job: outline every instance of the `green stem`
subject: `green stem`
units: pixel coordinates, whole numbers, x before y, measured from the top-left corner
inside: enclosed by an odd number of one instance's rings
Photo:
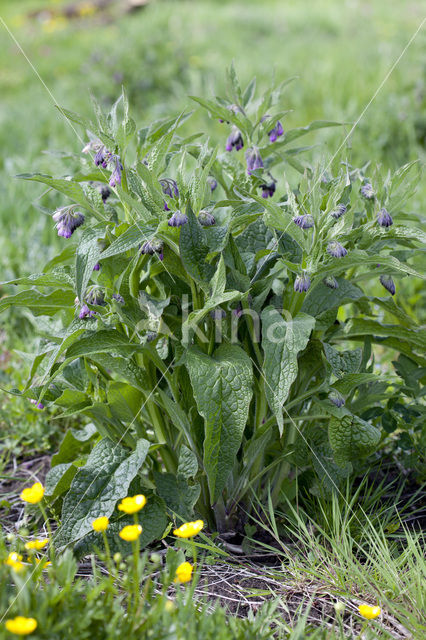
[[[133,606],[135,612],[138,608],[140,596],[139,587],[139,552],[140,548],[139,537],[138,537],[132,546],[133,546],[133,595],[134,593],[133,602]],[[135,526],[139,524],[137,515],[135,512],[134,516],[134,520]]]
[[[38,504],[48,531],[49,541],[49,556],[52,563],[53,563],[54,557],[54,550],[53,543],[52,532],[49,520],[47,514],[47,513],[42,502],[39,502]]]

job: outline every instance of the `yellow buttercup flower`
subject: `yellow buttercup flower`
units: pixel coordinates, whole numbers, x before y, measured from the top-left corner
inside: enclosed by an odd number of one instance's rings
[[[178,528],[173,531],[173,534],[178,537],[184,538],[188,538],[192,537],[196,535],[203,529],[204,525],[203,520],[197,520],[197,521],[185,523]]]
[[[105,516],[101,516],[96,519],[92,522],[92,526],[95,531],[100,532],[106,531],[108,527],[109,523],[109,519]]]
[[[27,541],[29,542],[25,543],[25,548],[28,550],[41,550],[46,547],[49,542],[49,539],[34,539],[36,540]]]
[[[37,482],[28,488],[26,488],[21,492],[20,496],[23,501],[33,504],[39,503],[43,498],[45,490],[43,486],[40,482]]]
[[[176,568],[174,583],[186,583],[190,581],[192,577],[193,567],[189,562],[183,562]]]
[[[7,619],[5,625],[7,630],[17,635],[27,635],[33,632],[37,627],[37,620],[33,618],[27,618],[22,616],[18,616],[13,619]]]
[[[10,552],[6,560],[5,559],[5,564],[11,567],[14,571],[18,572],[22,571],[25,567],[25,566],[22,562],[22,555],[19,554],[15,552]]]
[[[139,494],[132,497],[128,497],[124,498],[118,506],[118,510],[122,511],[128,514],[132,514],[136,513],[142,509],[145,505],[147,501],[145,495]]]
[[[369,620],[377,618],[381,613],[381,610],[379,606],[372,606],[364,604],[358,607],[359,612],[361,616]]]
[[[136,541],[142,532],[142,526],[138,524],[136,525],[130,525],[126,526],[119,532],[119,536],[126,541]]]

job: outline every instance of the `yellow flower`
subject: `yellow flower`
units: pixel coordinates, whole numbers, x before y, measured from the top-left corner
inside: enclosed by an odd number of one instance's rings
[[[109,523],[109,520],[107,516],[102,516],[92,521],[92,526],[95,531],[100,532],[106,531],[108,527]]]
[[[133,514],[141,510],[145,505],[147,501],[145,495],[139,494],[132,497],[128,497],[124,498],[118,506],[118,510],[122,511],[128,514]]]
[[[186,583],[190,581],[192,577],[193,567],[189,562],[183,562],[178,566],[176,570],[174,582],[177,583]]]
[[[185,523],[178,528],[173,531],[173,534],[178,537],[184,538],[188,538],[192,537],[196,535],[203,529],[204,525],[203,520],[197,520],[197,521]]]
[[[372,606],[364,604],[359,606],[358,610],[359,610],[360,615],[369,620],[377,618],[381,613],[381,610],[379,606]]]
[[[46,547],[49,542],[49,539],[34,539],[36,540],[27,541],[29,542],[25,543],[25,548],[28,550],[41,550]]]
[[[5,625],[7,630],[15,634],[20,635],[27,635],[33,632],[37,627],[37,623],[36,619],[32,618],[27,618],[22,616],[18,616],[13,619],[7,619]]]
[[[42,500],[44,495],[44,490],[45,492],[43,485],[39,482],[37,482],[28,488],[26,488],[21,492],[20,496],[23,501],[33,504],[37,504]]]
[[[130,525],[126,526],[119,532],[119,536],[126,541],[136,541],[142,532],[142,526],[138,524],[136,525]]]
[[[6,560],[5,559],[5,564],[11,567],[14,571],[18,572],[22,571],[25,567],[25,565],[21,562],[22,560],[22,555],[19,554],[15,552],[10,552]]]

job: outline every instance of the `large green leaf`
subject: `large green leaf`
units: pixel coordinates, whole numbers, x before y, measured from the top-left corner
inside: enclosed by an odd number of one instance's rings
[[[101,260],[123,253],[135,247],[140,245],[147,240],[152,239],[156,228],[152,225],[134,224],[125,231],[115,240],[111,244],[100,256]]]
[[[181,227],[179,244],[181,258],[184,265],[189,274],[197,281],[201,283],[207,283],[213,275],[214,270],[212,266],[206,262],[206,257],[209,251],[206,243],[204,239],[202,228],[197,219],[190,208],[188,206],[188,223]]]
[[[239,346],[222,344],[211,357],[205,354],[195,347],[191,347],[187,353],[187,365],[198,410],[205,420],[204,465],[207,474],[211,498],[215,502],[225,487],[228,476],[234,464],[236,455],[240,446],[244,429],[246,425],[252,393],[252,368],[250,359]]]
[[[26,173],[17,175],[16,177],[27,180],[38,181],[51,187],[67,196],[75,202],[83,206],[87,209],[96,214],[96,211],[87,197],[82,186],[78,183],[71,180],[60,178],[54,178],[48,175],[37,173]]]
[[[321,282],[312,288],[307,294],[302,305],[302,311],[316,317],[326,311],[330,309],[336,308],[343,304],[360,298],[364,296],[363,291],[350,282],[342,278],[337,278],[338,285],[338,289],[331,289]]]
[[[362,359],[362,348],[348,351],[340,352],[327,343],[323,343],[325,357],[331,366],[333,373],[336,377],[340,378],[346,374],[352,374],[358,372]]]
[[[87,285],[93,273],[94,267],[98,261],[102,248],[98,240],[105,235],[105,227],[89,227],[83,230],[76,252],[76,293],[82,305],[85,296]]]
[[[374,452],[377,445],[380,440],[380,430],[369,423],[356,416],[347,414],[340,417],[332,416],[329,423],[329,440],[334,456],[335,460],[340,466],[350,461]]]
[[[171,511],[179,516],[186,521],[192,518],[195,504],[199,497],[201,489],[199,483],[190,485],[185,477],[179,473],[177,475],[169,473],[162,473],[154,472],[154,478],[157,491],[160,496],[165,502],[167,506]]]
[[[34,289],[26,290],[10,296],[6,296],[0,300],[0,313],[11,306],[21,306],[30,308],[35,316],[39,316],[44,315],[51,316],[58,312],[74,305],[75,294],[71,290],[62,288],[54,291],[48,294],[43,294]]]
[[[85,466],[81,468],[75,476],[63,504],[61,525],[54,538],[55,546],[59,549],[76,542],[92,530],[91,522],[99,516],[110,516],[113,512],[117,501],[126,496],[130,483],[138,472],[145,459],[149,449],[149,442],[143,439],[138,440],[136,450],[131,454],[119,445],[104,437],[95,447],[89,456]]]
[[[284,404],[287,398],[292,384],[297,376],[298,368],[297,355],[307,346],[311,332],[315,325],[315,318],[300,312],[294,319],[285,320],[275,308],[269,306],[263,310],[261,315],[262,325],[262,346],[265,356],[263,368],[264,372],[266,396],[270,407],[276,416],[279,429],[281,435],[283,430],[283,417],[282,413]]]

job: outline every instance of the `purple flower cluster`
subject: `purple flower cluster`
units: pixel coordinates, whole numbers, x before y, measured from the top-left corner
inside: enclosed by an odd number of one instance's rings
[[[271,143],[275,143],[277,139],[284,134],[284,131],[282,125],[280,121],[277,121],[277,122],[274,128],[270,131],[268,133],[269,138]]]
[[[346,205],[340,202],[337,206],[330,214],[334,219],[338,219],[343,215],[346,213],[347,209]]]
[[[328,398],[333,404],[339,408],[345,405],[345,400],[341,393],[336,390],[332,390],[329,394]]]
[[[339,286],[338,282],[334,276],[326,276],[323,280],[323,284],[332,289],[337,289]]]
[[[276,183],[274,179],[273,181],[269,183],[265,183],[259,186],[262,190],[262,198],[266,199],[273,196],[276,190]]]
[[[168,221],[168,226],[173,227],[179,227],[187,223],[188,221],[188,216],[180,211],[175,211]]]
[[[377,216],[377,220],[379,225],[386,228],[391,226],[393,224],[393,220],[387,209],[383,207],[378,211]]]
[[[153,255],[158,252],[160,261],[163,259],[163,242],[154,238],[153,240],[147,241],[142,245],[141,250],[141,254]]]
[[[295,280],[294,285],[294,291],[302,293],[302,292],[306,292],[309,288],[311,284],[311,281],[309,276],[304,273],[302,275],[298,275]]]
[[[346,256],[348,252],[347,251],[339,242],[334,240],[329,243],[327,247],[327,252],[333,257],[340,258]]]
[[[30,402],[35,405],[36,408],[40,410],[44,409],[46,407],[43,404],[34,399],[30,399]]]
[[[244,147],[244,143],[241,131],[234,125],[231,130],[231,132],[227,139],[226,146],[226,150],[229,152],[234,149],[238,151]]]
[[[375,192],[371,184],[367,182],[361,186],[360,192],[363,197],[368,200],[372,200],[375,196]]]
[[[313,227],[314,225],[314,220],[312,215],[308,214],[302,214],[304,215],[300,215],[293,218],[293,222],[302,229],[308,229]]]
[[[176,181],[170,178],[159,179],[159,182],[162,188],[163,193],[172,199],[175,198],[179,198],[179,190]],[[167,212],[170,210],[166,201],[164,201],[164,208]]]
[[[83,214],[76,211],[76,205],[71,205],[69,206],[61,207],[54,213],[52,217],[56,224],[56,228],[59,236],[69,239],[75,230],[84,223],[85,218]]]
[[[248,175],[250,175],[255,171],[264,167],[263,162],[259,151],[257,147],[253,147],[247,150],[246,154],[247,170]]]
[[[217,183],[216,179],[212,176],[208,176],[207,181],[211,191],[212,193],[217,187]]]
[[[199,221],[201,225],[206,227],[215,225],[215,217],[209,212],[205,210],[201,210],[198,216],[198,221]]]

